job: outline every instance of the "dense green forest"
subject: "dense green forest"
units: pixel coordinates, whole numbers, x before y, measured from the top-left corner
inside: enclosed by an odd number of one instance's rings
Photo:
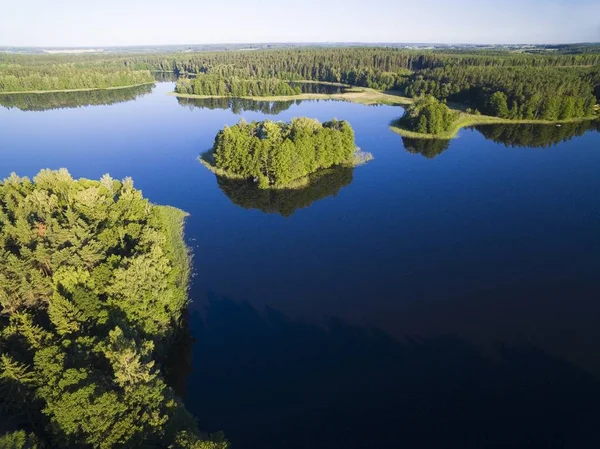
[[[207,96],[231,96],[235,97],[254,96],[274,96],[297,95],[301,93],[301,87],[292,87],[290,84],[275,78],[253,79],[242,79],[235,77],[223,77],[215,75],[200,75],[191,79],[181,79],[176,84],[175,90],[177,93]]]
[[[294,119],[289,123],[267,121],[247,123],[242,121],[231,127],[226,127],[216,135],[212,151],[215,167],[224,173],[239,179],[248,179],[257,182],[260,188],[284,187],[321,169],[344,164],[352,164],[357,149],[355,144],[354,133],[348,122],[333,120],[321,124],[318,120],[303,117]]]
[[[93,105],[108,105],[130,101],[152,92],[152,85],[147,84],[133,87],[120,89],[102,89],[74,92],[50,92],[30,94],[25,93],[9,94],[0,95],[0,106],[10,109],[15,108],[24,111],[42,111],[54,109],[73,108],[83,107]]]
[[[80,64],[65,64],[51,65],[47,64],[31,65],[7,64],[0,59],[0,92],[42,91],[82,89],[96,89],[129,86],[154,82],[154,78],[149,71],[133,71],[124,67],[118,68],[88,66]]]
[[[150,205],[129,179],[120,182],[105,175],[100,181],[74,180],[65,169],[57,171],[42,170],[32,181],[12,175],[0,184],[0,312],[0,431],[9,432],[0,438],[0,447],[12,448],[53,447],[86,448],[173,448],[222,449],[228,446],[224,440],[210,441],[202,438],[193,419],[163,379],[161,365],[180,326],[182,314],[187,304],[188,256],[182,233],[184,213],[178,209]]]
[[[414,76],[406,88],[406,94],[410,96],[432,95],[439,99],[466,103],[489,115],[497,116],[503,118],[524,119],[562,120],[593,115],[594,107],[598,100],[595,95],[595,76],[592,69],[576,67],[507,67],[449,66],[420,72]]]
[[[118,86],[152,81],[148,70],[184,74],[195,74],[197,78],[182,80],[177,84],[177,92],[200,95],[253,96],[297,94],[298,87],[284,81],[305,80],[333,82],[384,90],[392,89],[402,91],[410,96],[432,95],[438,99],[468,103],[481,112],[506,118],[558,120],[590,116],[600,97],[600,55],[593,46],[589,51],[573,50],[572,55],[564,52],[535,54],[493,50],[408,50],[392,48],[347,47],[343,48],[298,48],[252,51],[227,51],[188,53],[165,53],[82,55],[0,55],[0,91],[45,90]]]
[[[442,103],[432,96],[423,96],[411,104],[406,108],[404,116],[401,118],[400,123],[410,129],[422,134],[439,134],[449,130],[452,125],[458,118],[459,113],[450,109],[446,104]]]

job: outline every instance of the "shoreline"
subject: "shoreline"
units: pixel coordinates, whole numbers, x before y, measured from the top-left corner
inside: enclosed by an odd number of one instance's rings
[[[211,172],[217,176],[238,181],[251,181],[246,177],[227,172],[227,171],[217,167],[212,162],[212,149],[204,152],[196,159]],[[333,167],[322,168],[312,173],[292,181],[286,185],[273,185],[260,190],[299,190],[307,187],[311,181],[311,177],[313,177],[323,170],[328,170],[336,167],[332,166]],[[351,160],[341,164],[340,163],[337,167],[355,168],[365,164],[374,159],[372,153],[362,151],[358,146]],[[256,188],[260,187],[255,183]]]
[[[408,105],[415,101],[411,98],[405,97],[395,94],[378,91],[370,88],[356,87],[351,87],[347,92],[340,94],[319,94],[307,93],[294,95],[278,96],[233,96],[203,95],[185,94],[174,92],[168,92],[166,95],[184,98],[199,99],[204,99],[223,98],[232,99],[236,98],[257,101],[266,101],[273,102],[303,100],[328,100],[347,101],[360,104],[371,105],[379,104],[396,105]]]
[[[450,140],[456,138],[460,130],[463,128],[480,125],[506,124],[511,125],[523,124],[546,125],[558,125],[568,123],[577,123],[587,121],[591,121],[599,119],[600,117],[596,116],[584,117],[550,121],[552,120],[530,119],[509,119],[485,115],[476,115],[458,111],[460,114],[459,118],[454,122],[449,130],[445,132],[436,134],[425,134],[410,130],[402,126],[399,119],[392,121],[389,127],[392,131],[404,137],[419,139],[442,140]]]
[[[91,88],[71,89],[49,90],[40,90],[18,91],[0,92],[0,95],[32,94],[58,93],[75,92],[83,92],[103,90],[114,90],[130,88],[153,84],[157,81],[153,81],[151,82],[141,83],[137,84],[122,86],[117,86],[101,88]]]

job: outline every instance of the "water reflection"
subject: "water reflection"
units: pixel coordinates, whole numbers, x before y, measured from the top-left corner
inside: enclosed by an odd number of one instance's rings
[[[157,82],[175,82],[181,77],[179,76],[173,72],[165,72],[155,71],[157,72],[152,72],[152,74]]]
[[[189,109],[198,108],[211,110],[216,109],[230,110],[236,114],[240,114],[246,111],[260,112],[269,115],[276,115],[290,108],[291,106],[300,104],[302,100],[278,101],[260,101],[238,98],[185,98],[177,97],[178,101],[180,105],[188,107]]]
[[[588,131],[595,130],[600,131],[600,121],[582,121],[584,122],[566,123],[558,125],[522,124],[506,124],[480,125],[473,127],[478,131],[487,139],[503,144],[508,147],[517,147],[544,148],[553,146],[577,136],[581,136]]]
[[[353,179],[353,168],[343,167],[338,167],[319,171],[312,175],[306,187],[298,189],[258,189],[255,183],[230,179],[217,176],[217,183],[222,192],[226,194],[233,203],[246,209],[258,209],[266,213],[276,213],[286,217],[293,215],[298,209],[308,207],[316,201],[331,196],[336,196],[342,188],[349,185]]]
[[[0,105],[8,109],[15,108],[24,111],[43,111],[55,109],[76,108],[94,105],[109,105],[132,101],[140,97],[151,93],[153,85],[143,85],[129,88],[115,89],[104,89],[88,91],[70,92],[54,92],[31,94],[24,93],[16,94],[0,94]]]
[[[486,351],[454,335],[423,338],[408,337],[397,339],[376,328],[353,325],[332,317],[322,327],[291,319],[276,309],[257,310],[247,302],[211,298],[204,319],[197,313],[190,318],[198,342],[194,348],[194,368],[186,403],[205,429],[212,431],[222,429],[237,448],[295,448],[299,449],[412,447],[427,448],[527,448],[598,447],[597,421],[599,417],[600,385],[597,380],[573,364],[532,346],[498,344],[492,351]]]
[[[410,138],[402,136],[402,141],[405,148],[409,153],[419,154],[428,159],[432,159],[434,158],[449,148],[450,140],[434,139],[426,139]]]

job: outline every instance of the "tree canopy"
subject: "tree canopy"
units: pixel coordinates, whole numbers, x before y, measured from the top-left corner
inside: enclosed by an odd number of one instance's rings
[[[449,130],[453,123],[458,117],[458,112],[450,110],[446,105],[440,102],[432,96],[425,96],[420,98],[406,108],[405,114],[402,118],[401,121],[413,130],[422,134],[439,134]]]
[[[237,178],[254,180],[262,188],[283,187],[318,170],[338,165],[352,163],[356,148],[353,130],[348,122],[334,119],[322,124],[317,120],[302,117],[295,118],[289,123],[266,121],[247,123],[242,121],[231,127],[226,127],[216,135],[212,151],[216,168]]]
[[[177,209],[151,205],[134,186],[130,178],[119,182],[106,175],[99,181],[74,180],[65,169],[57,171],[42,170],[33,180],[12,175],[0,184],[0,303],[0,385],[2,410],[21,423],[22,430],[4,436],[0,442],[5,447],[35,447],[36,440],[49,447],[102,448],[130,447],[225,448],[227,442],[202,440],[194,421],[163,379],[160,364],[179,325],[187,301],[188,257],[182,234],[184,213]]]

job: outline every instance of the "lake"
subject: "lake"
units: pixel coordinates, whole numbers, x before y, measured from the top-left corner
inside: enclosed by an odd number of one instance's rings
[[[400,107],[362,105],[337,101],[253,102],[237,100],[188,100],[166,95],[174,86],[168,81],[153,88],[111,93],[56,95],[0,99],[0,178],[13,172],[32,177],[41,169],[67,167],[74,177],[129,176],[152,202],[172,205],[190,212],[185,235],[194,254],[189,326],[195,341],[176,350],[169,378],[205,431],[223,430],[236,449],[257,448],[511,448],[515,447],[574,448],[598,447],[600,406],[600,135],[597,124],[550,126],[483,127],[461,130],[458,138],[449,142],[405,139],[389,130],[388,124],[403,114]],[[376,158],[362,167],[326,171],[305,191],[262,192],[245,184],[219,179],[196,161],[200,153],[211,147],[217,130],[240,120],[289,120],[295,116],[347,119],[355,129],[357,144]]]

